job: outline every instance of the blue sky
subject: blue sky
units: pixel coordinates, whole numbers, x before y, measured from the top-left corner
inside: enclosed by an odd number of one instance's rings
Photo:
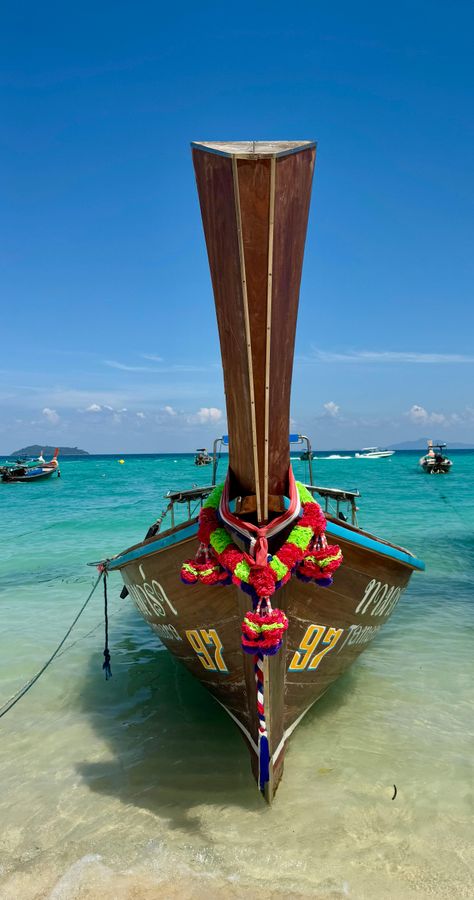
[[[0,95],[0,231],[1,350],[0,367],[0,452],[31,442],[73,444],[97,452],[188,450],[208,444],[225,429],[225,410],[211,287],[189,148],[191,139],[317,139],[318,152],[301,295],[292,405],[293,427],[310,433],[316,447],[349,447],[429,436],[474,442],[473,251],[474,9],[471,3],[411,2],[321,2],[277,3],[268,4],[178,3],[132,2],[11,4],[2,11]]]

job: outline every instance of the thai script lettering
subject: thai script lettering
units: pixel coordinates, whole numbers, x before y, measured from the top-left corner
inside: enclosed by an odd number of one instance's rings
[[[170,624],[158,624],[151,622],[153,623],[149,623],[154,632],[165,642],[168,641],[182,641],[182,638],[174,626]]]
[[[147,620],[156,616],[165,616],[170,613],[176,616],[179,614],[169,599],[160,583],[153,579],[151,583],[145,582],[141,586],[136,584],[127,584],[128,589],[138,609]]]
[[[356,608],[355,612],[362,614],[369,612],[371,616],[387,616],[392,613],[402,594],[404,589],[372,579],[367,585],[363,596]]]
[[[371,626],[351,625],[345,638],[338,651],[341,652],[347,643],[349,646],[356,645],[364,645],[370,642],[374,639],[381,627],[381,625]]]

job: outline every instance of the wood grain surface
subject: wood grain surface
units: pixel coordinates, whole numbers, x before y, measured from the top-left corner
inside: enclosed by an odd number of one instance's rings
[[[268,495],[282,496],[287,490],[289,455],[289,416],[296,321],[315,154],[312,146],[273,160],[258,157],[236,160],[200,149],[192,149],[217,314],[225,385],[229,441],[229,460],[233,496],[255,495],[259,520],[268,506]],[[271,211],[275,224],[270,228]]]
[[[413,572],[410,566],[341,539],[344,561],[330,588],[321,588],[294,578],[276,593],[274,603],[288,615],[289,625],[282,648],[277,655],[268,659],[265,704],[270,750],[274,758],[268,800],[276,788],[282,773],[286,732],[370,644],[392,613]],[[138,609],[170,651],[198,678],[237,721],[254,758],[258,739],[254,659],[241,650],[241,620],[252,604],[246,594],[233,585],[226,587],[187,586],[181,582],[179,572],[183,560],[194,555],[198,543],[193,537],[168,548],[157,549],[157,541],[144,542],[150,553],[138,561],[126,563],[120,571]],[[309,633],[310,644],[320,634],[320,639],[304,666]],[[202,642],[208,657],[197,649],[195,640]],[[253,759],[252,772],[259,774]],[[291,668],[295,659],[301,667]]]

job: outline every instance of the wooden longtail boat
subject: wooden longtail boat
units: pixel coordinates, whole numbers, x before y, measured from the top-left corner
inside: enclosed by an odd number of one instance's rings
[[[27,483],[48,480],[54,473],[60,478],[60,472],[57,459],[59,451],[57,447],[51,460],[47,462],[41,457],[36,460],[18,460],[13,464],[8,464],[0,468],[0,476],[3,483]]]
[[[441,442],[433,444],[433,440],[428,440],[428,447],[426,455],[421,458],[419,462],[424,472],[432,474],[446,474],[451,470],[452,462],[448,457],[444,455],[444,451],[447,445]]]
[[[250,750],[253,773],[264,796],[270,803],[282,775],[287,740],[309,708],[367,647],[393,612],[414,571],[425,566],[407,551],[358,529],[355,514],[355,493],[294,484],[289,458],[289,411],[296,319],[315,154],[314,142],[235,143],[194,143],[192,150],[216,307],[223,365],[229,435],[229,467],[225,490],[209,487],[168,494],[172,526],[158,535],[152,526],[148,538],[106,562],[107,571],[119,570],[136,606],[167,648],[205,685],[238,726]],[[298,541],[307,540],[308,529],[298,524],[321,515],[311,501],[314,493],[324,500],[327,516],[326,536],[315,532],[304,548],[305,558],[294,565],[287,562]],[[210,549],[197,545],[198,521],[191,513],[191,503],[204,503]],[[225,538],[243,559],[241,568],[218,564],[228,557]],[[247,645],[243,652],[241,624],[252,605]],[[177,503],[187,504],[187,520],[175,525],[174,514]],[[224,579],[233,573],[234,583],[224,586],[208,583],[220,574]],[[262,586],[272,566],[274,581],[262,601]],[[340,504],[347,502],[352,510],[352,524],[341,515]],[[259,610],[261,622],[272,622],[268,632],[255,624]],[[212,516],[216,516],[221,531],[213,531]],[[336,516],[327,512],[332,501],[336,502]],[[303,576],[314,571],[316,581]],[[183,585],[180,572],[191,582]]]
[[[36,469],[27,469],[20,467],[10,470],[6,470],[2,472],[1,478],[4,483],[15,483],[13,482],[27,483],[47,480],[58,470],[40,467]]]

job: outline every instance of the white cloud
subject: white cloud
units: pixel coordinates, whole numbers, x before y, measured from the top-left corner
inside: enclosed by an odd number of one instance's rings
[[[160,363],[163,362],[163,358],[159,356],[151,354],[142,354],[142,358],[151,361]]]
[[[171,406],[170,405],[166,405],[164,408],[164,412],[165,412],[170,416],[176,416],[177,414],[176,410]]]
[[[222,420],[223,414],[221,410],[217,408],[213,407],[205,408],[207,407],[201,407],[196,414],[195,418],[198,422],[202,424],[209,423],[216,423]]]
[[[358,363],[375,364],[379,363],[418,364],[474,364],[474,356],[461,354],[428,353],[412,351],[360,351],[332,352],[315,349],[313,357],[303,357],[301,361],[307,363],[311,362],[336,363]]]
[[[136,413],[137,418],[144,420],[146,417],[144,413],[140,411]]]
[[[57,425],[60,421],[60,417],[56,411],[47,407],[45,407],[42,411],[43,416],[47,419],[49,423],[53,425]]]
[[[413,422],[417,424],[443,424],[446,420],[445,415],[437,412],[429,412],[420,405],[414,404],[408,412],[408,416],[411,420]]]
[[[117,361],[111,360],[104,360],[104,364],[109,367],[123,371],[132,372],[145,373],[143,372],[157,373],[161,371],[155,367],[147,366],[135,366],[122,363]]]
[[[322,405],[329,416],[334,418],[338,416],[340,408],[334,401],[330,401]]]
[[[162,365],[156,366],[131,365],[113,360],[103,360],[102,363],[111,368],[127,372],[164,374],[208,372],[212,370],[219,370],[218,364],[211,364],[206,366],[190,364],[175,363],[166,366]],[[156,357],[154,361],[158,362],[160,358]],[[143,358],[153,359],[149,356]]]
[[[88,412],[94,413],[101,412],[102,408],[100,404],[92,403],[91,405],[87,407],[85,411]]]

